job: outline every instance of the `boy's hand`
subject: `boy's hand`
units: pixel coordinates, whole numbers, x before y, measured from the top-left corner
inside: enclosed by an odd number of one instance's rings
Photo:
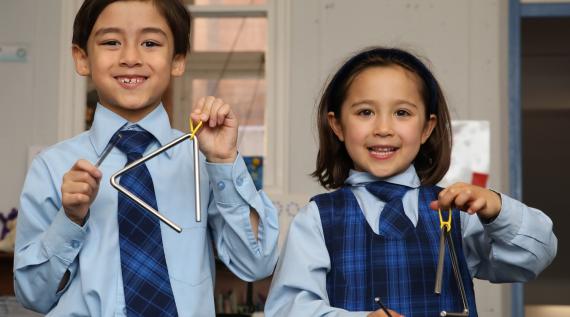
[[[78,160],[75,164],[63,177],[63,182],[61,187],[62,197],[62,204],[67,217],[74,222],[82,226],[86,217],[90,206],[97,194],[102,174],[96,167],[86,160]]]
[[[220,163],[233,163],[237,155],[237,147],[238,121],[230,106],[220,99],[212,96],[208,96],[199,100],[194,106],[191,114],[191,118],[194,122],[203,121],[202,128],[198,132],[200,149],[204,154],[209,162]]]
[[[471,214],[477,213],[482,220],[491,220],[498,216],[502,205],[500,195],[488,189],[474,185],[465,183],[456,183],[444,189],[439,193],[438,200],[430,202],[430,208],[436,210],[440,209],[445,210],[455,207],[468,213]]]
[[[381,309],[378,310],[371,313],[366,316],[368,317],[388,317],[388,315]],[[404,316],[392,310],[388,309],[392,317],[404,317]]]

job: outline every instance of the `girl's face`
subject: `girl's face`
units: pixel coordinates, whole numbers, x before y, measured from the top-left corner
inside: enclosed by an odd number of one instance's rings
[[[428,139],[436,124],[436,116],[432,114],[426,121],[426,108],[420,94],[420,79],[414,74],[399,66],[368,67],[355,77],[348,90],[346,98],[341,107],[340,119],[335,118],[333,111],[328,113],[329,122],[335,134],[344,144],[356,170],[368,172],[379,178],[385,178],[393,176],[406,170],[414,160],[419,151],[420,146]]]

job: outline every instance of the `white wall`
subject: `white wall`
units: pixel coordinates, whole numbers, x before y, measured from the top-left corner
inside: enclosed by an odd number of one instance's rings
[[[500,163],[508,160],[507,110],[508,106],[507,93],[508,13],[507,2],[498,0],[428,0],[391,1],[387,0],[291,0],[291,22],[289,114],[291,128],[289,132],[289,176],[288,190],[292,194],[309,196],[323,190],[308,176],[314,169],[316,153],[315,109],[318,97],[326,79],[350,53],[371,45],[399,46],[410,49],[429,59],[433,70],[446,92],[453,119],[474,120],[489,120],[491,128],[491,148],[490,187],[508,192],[508,163]],[[498,286],[484,282],[477,284],[477,300],[481,316],[508,316],[510,312],[510,288],[504,285]]]
[[[60,0],[0,0],[0,44],[15,44],[27,46],[28,59],[26,63],[0,62],[0,146],[2,159],[0,167],[0,211],[7,212],[10,208],[18,206],[19,195],[27,168],[28,145],[39,144],[51,144],[57,141],[58,129],[57,122],[58,118],[59,78],[59,63],[61,51],[59,45],[61,10]]]

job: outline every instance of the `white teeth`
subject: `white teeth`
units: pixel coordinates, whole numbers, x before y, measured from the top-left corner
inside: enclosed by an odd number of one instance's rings
[[[394,150],[394,148],[371,148],[369,149],[375,152],[385,152],[385,153],[389,152],[393,152]]]
[[[143,83],[143,79],[141,78],[121,78],[119,79],[122,83],[127,84]]]

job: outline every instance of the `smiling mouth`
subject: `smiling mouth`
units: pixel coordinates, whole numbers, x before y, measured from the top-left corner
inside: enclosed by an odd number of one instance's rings
[[[374,157],[382,159],[386,159],[391,157],[399,149],[396,147],[376,146],[372,146],[374,147],[368,147],[368,150],[370,154]]]
[[[136,88],[141,85],[146,81],[148,77],[140,76],[117,76],[115,78],[123,88],[127,89],[131,89]]]

